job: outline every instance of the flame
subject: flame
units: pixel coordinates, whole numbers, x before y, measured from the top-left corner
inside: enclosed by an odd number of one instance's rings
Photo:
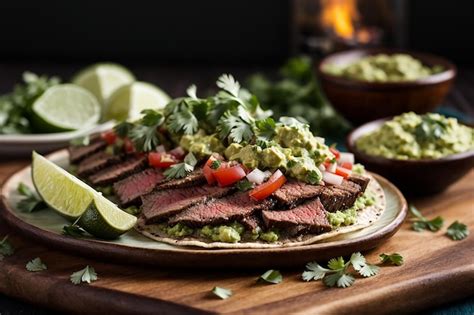
[[[357,9],[356,0],[320,0],[322,9],[321,18],[321,22],[323,26],[332,31],[338,36],[345,39],[354,39],[356,33],[354,24],[359,20],[359,13]]]

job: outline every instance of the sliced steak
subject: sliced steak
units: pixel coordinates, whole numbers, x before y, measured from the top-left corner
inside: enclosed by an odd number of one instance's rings
[[[203,172],[202,168],[200,168],[195,170],[183,178],[167,180],[157,186],[157,189],[161,189],[161,190],[173,188],[187,187],[196,185],[201,184],[206,182]]]
[[[81,161],[78,166],[78,177],[85,177],[97,172],[104,168],[118,163],[122,160],[122,156],[109,154],[103,151],[98,151],[100,152],[95,153]]]
[[[260,216],[255,213],[251,215],[242,219],[240,222],[247,230],[252,231],[256,230],[258,227],[262,226],[262,224]]]
[[[125,206],[136,203],[140,200],[140,196],[150,193],[158,183],[159,183],[164,179],[164,175],[160,170],[153,168],[148,168],[140,172],[132,175],[117,182],[113,184],[114,193],[118,198],[120,205]]]
[[[255,201],[250,198],[247,192],[240,192],[224,198],[211,200],[207,202],[191,207],[187,209],[175,216],[170,218],[169,223],[173,224],[181,222],[193,226],[203,226],[209,224],[218,224],[233,221],[240,221],[245,218],[250,216],[257,210],[267,209],[273,205],[272,201],[267,199],[260,202]]]
[[[89,177],[90,182],[94,185],[98,186],[107,185],[111,183],[115,182],[129,175],[139,171],[145,167],[147,158],[144,156],[137,157],[135,156],[130,156],[121,163],[108,167]]]
[[[107,146],[106,142],[99,138],[98,138],[90,144],[86,146],[71,146],[68,148],[69,154],[69,158],[71,163],[74,164],[95,153],[103,149]]]
[[[342,189],[338,186],[326,186],[323,190],[319,196],[321,202],[326,210],[330,212],[334,212],[338,210],[346,209],[352,206],[357,198],[359,194],[352,193],[349,191]]]
[[[318,197],[315,199],[300,205],[290,210],[278,211],[270,211],[264,210],[262,213],[263,220],[267,228],[279,228],[290,229],[299,233],[305,232],[318,233],[329,231],[332,229],[330,224],[327,219],[326,212]]]
[[[370,181],[370,179],[371,178],[360,175],[352,173],[348,180],[357,184],[361,187],[362,192],[366,192],[365,191]]]
[[[204,202],[213,198],[219,198],[229,194],[234,190],[232,187],[224,187],[202,185],[200,186],[177,188],[155,191],[142,197],[142,214],[147,224],[153,223],[176,214],[190,207]]]
[[[290,181],[282,186],[281,188],[274,192],[272,196],[279,204],[288,208],[292,208],[303,201],[307,199],[314,198],[318,196],[324,188],[324,186],[307,184],[303,182],[294,181]]]

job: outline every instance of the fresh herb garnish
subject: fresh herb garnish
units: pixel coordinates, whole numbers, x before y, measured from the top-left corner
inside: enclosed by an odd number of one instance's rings
[[[165,120],[163,114],[158,111],[150,109],[146,109],[141,112],[144,116],[129,130],[128,135],[130,139],[133,143],[135,147],[138,151],[146,152],[153,151],[161,142],[158,133],[158,128],[163,124]],[[129,128],[130,126],[123,125],[119,128],[122,129]],[[119,132],[124,132],[124,129]]]
[[[94,269],[94,268],[87,265],[84,269],[78,271],[71,274],[70,279],[71,282],[76,285],[81,283],[83,282],[92,283],[90,282],[95,281],[98,279],[97,274]]]
[[[219,168],[221,165],[221,161],[217,160],[216,160],[212,161],[212,162],[210,166],[210,168],[215,170]]]
[[[399,266],[403,265],[404,261],[403,256],[402,257],[399,253],[387,254],[383,253],[379,255],[380,258],[382,263],[389,263],[394,265]]]
[[[31,272],[37,272],[45,270],[47,270],[47,266],[43,263],[39,257],[37,257],[30,261],[26,264],[26,269]]]
[[[362,277],[370,277],[376,275],[379,271],[379,266],[368,264],[364,256],[359,252],[351,255],[349,261],[345,262],[343,257],[334,258],[328,261],[328,268],[324,268],[316,262],[311,262],[306,265],[307,270],[303,272],[302,277],[304,281],[318,280],[322,279],[323,283],[327,286],[332,287],[336,286],[345,288],[350,286],[356,281],[350,267],[359,273]]]
[[[278,270],[268,270],[258,278],[258,281],[263,282],[261,281],[273,284],[278,284],[282,282],[283,280],[283,278],[281,274]]]
[[[258,120],[255,122],[257,130],[258,130],[258,136],[263,140],[270,141],[274,135],[275,133],[276,124],[273,118],[269,117],[267,118],[262,120]]]
[[[166,170],[163,174],[165,175],[167,179],[179,178],[183,178],[184,177],[189,173],[193,171],[196,164],[197,164],[197,160],[193,154],[194,153],[190,152],[185,157],[183,162],[173,165]]]
[[[253,188],[253,184],[247,179],[243,179],[236,183],[235,186],[238,190],[243,191],[247,191]]]
[[[0,242],[0,260],[3,260],[4,257],[13,255],[14,251],[14,247],[12,245],[8,240],[8,235],[7,235],[3,237],[3,238]]]
[[[320,173],[314,170],[311,170],[307,175],[307,180],[309,183],[314,185],[319,183],[321,181],[322,177]]]
[[[255,122],[254,118],[250,116],[249,112],[242,106],[238,106],[236,110],[232,111],[227,111],[219,121],[217,126],[217,130],[221,139],[224,140],[228,138],[231,142],[242,143],[243,141],[248,142],[253,138],[255,134],[253,128]]]
[[[17,205],[20,210],[26,212],[32,212],[42,210],[47,208],[47,205],[42,201],[40,197],[27,186],[23,183],[20,183],[17,188],[17,192],[21,195],[25,197],[19,201]]]
[[[80,217],[77,219],[72,224],[63,226],[62,234],[68,236],[74,237],[75,238],[79,238],[85,235],[85,230],[78,226],[77,223],[79,221]]]
[[[456,220],[456,221],[451,224],[448,228],[446,234],[448,236],[453,240],[461,240],[465,238],[469,235],[469,230],[468,230],[466,225],[462,223],[461,223]]]
[[[418,232],[425,230],[429,230],[433,232],[440,230],[443,225],[444,221],[442,217],[438,216],[435,218],[431,220],[429,220],[422,215],[413,205],[410,205],[410,212],[415,217],[410,220],[414,223],[412,223],[412,229]]]
[[[212,289],[212,293],[218,297],[222,299],[226,299],[232,296],[233,292],[229,289],[218,287],[217,286]]]
[[[114,126],[114,131],[119,137],[123,138],[127,136],[128,136],[128,134],[132,129],[134,126],[134,124],[130,122],[124,121]]]
[[[79,137],[71,140],[70,143],[73,146],[86,146],[90,144],[90,138],[87,134],[87,136]]]

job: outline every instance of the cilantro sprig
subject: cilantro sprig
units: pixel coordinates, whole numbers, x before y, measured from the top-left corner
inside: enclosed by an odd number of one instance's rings
[[[17,192],[24,197],[19,201],[17,205],[20,210],[26,212],[33,212],[41,210],[48,208],[48,207],[39,196],[23,183],[20,183],[17,188]]]
[[[70,276],[70,280],[73,284],[77,285],[81,283],[90,283],[97,280],[98,278],[97,274],[94,268],[88,265],[83,269],[78,271],[71,274]]]
[[[453,240],[461,240],[465,238],[469,235],[469,230],[468,230],[466,225],[456,220],[456,221],[451,224],[448,228],[446,234],[449,237]]]
[[[84,236],[85,232],[85,230],[83,229],[78,225],[77,224],[80,219],[80,216],[79,218],[75,220],[72,224],[63,226],[62,234],[68,236],[74,237],[75,238],[79,238]]]
[[[15,250],[13,246],[9,241],[8,239],[8,235],[5,235],[0,242],[0,261],[3,260],[4,257],[13,255],[13,254]]]
[[[399,266],[403,265],[404,261],[403,256],[398,253],[388,254],[383,253],[379,255],[379,256],[383,264],[392,264],[398,266]]]
[[[443,225],[444,221],[442,217],[440,216],[435,217],[435,218],[430,220],[425,217],[417,210],[415,206],[411,205],[410,206],[410,211],[413,217],[413,218],[409,219],[412,221],[412,229],[415,231],[419,232],[424,230],[428,230],[434,232],[440,230]]]
[[[37,257],[27,263],[25,267],[28,271],[33,272],[37,272],[47,270],[47,267],[42,261],[39,257]]]
[[[187,174],[193,171],[197,163],[197,159],[196,158],[192,152],[189,152],[185,157],[183,162],[173,165],[166,170],[163,174],[165,175],[167,179],[180,178],[186,177]]]
[[[232,290],[219,287],[217,287],[217,286],[213,288],[211,292],[218,297],[222,299],[226,299],[232,296],[233,293]]]
[[[157,146],[161,144],[158,129],[165,121],[164,115],[159,111],[154,110],[150,109],[146,109],[141,112],[144,116],[132,127],[127,124],[122,125],[121,128],[130,128],[128,132],[128,136],[132,141],[135,147],[139,151],[148,152],[154,150]]]

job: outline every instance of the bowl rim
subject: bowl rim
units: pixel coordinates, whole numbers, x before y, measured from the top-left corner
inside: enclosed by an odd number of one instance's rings
[[[353,49],[337,52],[329,55],[325,57],[317,64],[316,69],[319,77],[331,82],[349,87],[366,88],[400,88],[415,87],[433,85],[452,80],[457,76],[457,68],[453,63],[445,58],[432,54],[423,52],[394,48],[382,48],[367,48]],[[342,57],[352,55],[360,55],[365,56],[379,54],[382,53],[390,55],[392,54],[401,53],[407,54],[419,60],[424,64],[427,59],[434,60],[436,64],[442,65],[445,69],[444,71],[411,81],[389,82],[373,82],[350,79],[330,74],[323,70],[324,66],[334,60],[340,59]]]
[[[354,129],[346,136],[346,148],[356,156],[359,156],[363,159],[368,161],[372,163],[385,164],[394,164],[394,163],[406,165],[427,164],[433,164],[442,163],[465,159],[474,157],[474,149],[463,152],[448,155],[440,158],[434,159],[409,159],[405,160],[401,159],[388,158],[380,156],[370,155],[357,149],[357,147],[355,144],[356,140],[360,138],[363,134],[360,135],[356,138],[355,136],[361,129],[366,128],[371,125],[380,126],[385,122],[389,120],[393,119],[393,116],[378,119],[365,123]],[[467,124],[459,122],[459,123],[472,128],[472,127]]]

